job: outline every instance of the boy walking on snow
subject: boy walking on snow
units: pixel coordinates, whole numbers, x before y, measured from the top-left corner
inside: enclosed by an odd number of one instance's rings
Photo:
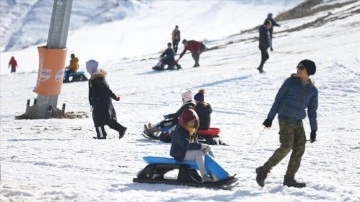
[[[316,66],[313,61],[305,59],[298,64],[297,69],[297,73],[292,75],[286,80],[277,93],[275,100],[266,119],[263,124],[267,128],[271,127],[275,115],[278,114],[280,130],[279,132],[281,145],[268,160],[263,166],[256,168],[256,180],[259,186],[263,187],[266,178],[271,169],[275,166],[292,150],[292,152],[284,178],[283,185],[285,186],[301,188],[306,186],[306,184],[297,182],[294,178],[300,166],[302,155],[304,154],[306,141],[306,137],[302,120],[307,116],[305,110],[307,107],[307,112],[310,122],[311,132],[310,139],[310,143],[312,143],[316,140],[317,124],[318,91],[313,82],[308,77],[316,73]]]

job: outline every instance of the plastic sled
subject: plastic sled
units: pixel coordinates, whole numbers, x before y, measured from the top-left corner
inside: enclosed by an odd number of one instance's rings
[[[69,78],[68,80],[64,80],[63,83],[67,83],[81,81],[88,81],[88,79],[85,75],[85,72],[83,71],[79,71],[75,73],[71,73],[69,74]]]
[[[181,66],[175,61],[174,63],[170,64],[169,63],[167,69],[163,68],[168,64],[165,64],[163,61],[164,58],[159,58],[159,60],[158,64],[151,68],[156,71],[170,70],[174,70],[177,69],[177,70],[181,69]]]
[[[176,125],[172,125],[174,126],[168,126],[163,128],[159,131],[149,135],[144,132],[146,131],[143,131],[143,136],[149,139],[159,140],[167,143],[171,142],[171,132],[175,129]]]
[[[227,144],[223,142],[220,138],[218,134],[220,133],[220,128],[210,128],[206,130],[199,130],[198,129],[197,134],[199,141],[200,142],[212,145],[227,145]]]
[[[147,156],[143,157],[144,160],[148,165],[138,173],[137,178],[133,178],[133,182],[146,183],[159,183],[163,184],[184,185],[200,187],[215,187],[225,189],[229,189],[234,186],[234,184],[237,180],[235,176],[231,176],[209,155],[205,155],[205,166],[208,172],[213,178],[213,182],[209,182],[201,183],[201,177],[198,173],[198,169],[197,165],[195,161],[188,161],[178,162],[173,158],[163,157]],[[167,177],[166,174],[170,171],[174,170],[178,170],[176,178]]]

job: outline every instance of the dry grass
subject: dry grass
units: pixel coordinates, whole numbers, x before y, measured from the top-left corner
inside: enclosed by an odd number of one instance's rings
[[[321,5],[323,2],[323,0],[307,0],[292,9],[291,9],[285,12],[278,14],[275,19],[278,21],[281,21],[293,19],[300,18],[313,15],[316,13],[324,11],[330,11],[335,8],[340,8],[347,5],[357,2],[357,0],[355,0],[339,3],[328,5]],[[318,6],[315,8],[313,7]]]

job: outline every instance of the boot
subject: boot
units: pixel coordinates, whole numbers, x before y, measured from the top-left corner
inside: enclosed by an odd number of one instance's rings
[[[119,132],[119,139],[120,139],[124,136],[127,129],[126,127],[122,127],[122,128]]]
[[[261,66],[256,69],[260,72],[258,73],[264,73],[263,68],[262,66]]]
[[[260,187],[264,187],[264,182],[267,176],[267,175],[270,171],[265,169],[262,165],[261,167],[256,168],[256,174],[257,172],[256,180],[258,184]]]
[[[304,183],[300,183],[295,180],[294,177],[290,177],[284,176],[284,180],[283,185],[285,186],[292,187],[301,188],[306,187],[306,184]]]

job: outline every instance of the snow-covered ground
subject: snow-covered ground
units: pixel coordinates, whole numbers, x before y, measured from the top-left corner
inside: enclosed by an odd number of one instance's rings
[[[331,11],[332,15],[325,19],[324,24],[294,32],[281,32],[329,14],[327,10],[313,16],[280,22],[281,27],[275,27],[274,52],[270,52],[270,58],[263,69],[268,73],[259,74],[256,69],[260,61],[260,53],[257,47],[257,32],[238,33],[262,23],[268,12],[278,13],[297,5],[286,1],[260,4],[256,1],[215,1],[156,1],[146,2],[133,14],[121,20],[83,27],[69,32],[68,44],[69,54],[73,52],[79,56],[82,69],[89,58],[100,61],[100,66],[108,71],[107,80],[110,86],[121,98],[120,102],[113,102],[120,122],[128,128],[127,134],[120,141],[115,132],[106,127],[109,139],[102,141],[92,139],[95,134],[91,117],[78,119],[15,120],[15,116],[24,114],[27,100],[37,98],[32,91],[36,83],[38,60],[36,45],[22,50],[1,53],[0,100],[1,124],[1,176],[0,201],[360,201],[360,165],[359,154],[360,148],[359,127],[360,109],[360,46],[359,2]],[[187,89],[197,92],[201,87],[206,90],[205,99],[213,106],[212,126],[221,128],[221,139],[230,146],[212,146],[217,161],[231,174],[237,174],[239,185],[230,191],[158,184],[141,184],[131,182],[145,165],[141,157],[146,155],[169,156],[170,144],[147,140],[140,135],[144,124],[148,122],[155,123],[162,119],[162,115],[176,111],[181,105],[181,93]],[[319,127],[317,141],[308,145],[296,178],[307,183],[307,187],[302,189],[283,187],[282,183],[288,160],[288,156],[272,170],[266,181],[266,186],[261,189],[255,181],[255,168],[263,164],[279,145],[277,120],[272,128],[264,130],[262,124],[271,106],[277,91],[285,79],[295,72],[298,62],[306,58],[313,60],[317,63],[317,71],[313,78],[319,91],[319,102],[318,117]],[[181,29],[183,38],[205,40],[207,47],[224,46],[203,53],[200,60],[201,68],[192,68],[193,62],[190,54],[186,54],[180,62],[184,70],[176,71],[154,72],[150,68],[156,64],[159,53],[170,39],[170,34],[176,23]],[[66,111],[85,112],[90,115],[87,97],[88,91],[87,82],[64,83],[58,104],[66,103]],[[15,74],[8,74],[7,63],[12,54],[19,60],[19,71]],[[310,132],[308,119],[304,119],[305,124],[308,137]]]

